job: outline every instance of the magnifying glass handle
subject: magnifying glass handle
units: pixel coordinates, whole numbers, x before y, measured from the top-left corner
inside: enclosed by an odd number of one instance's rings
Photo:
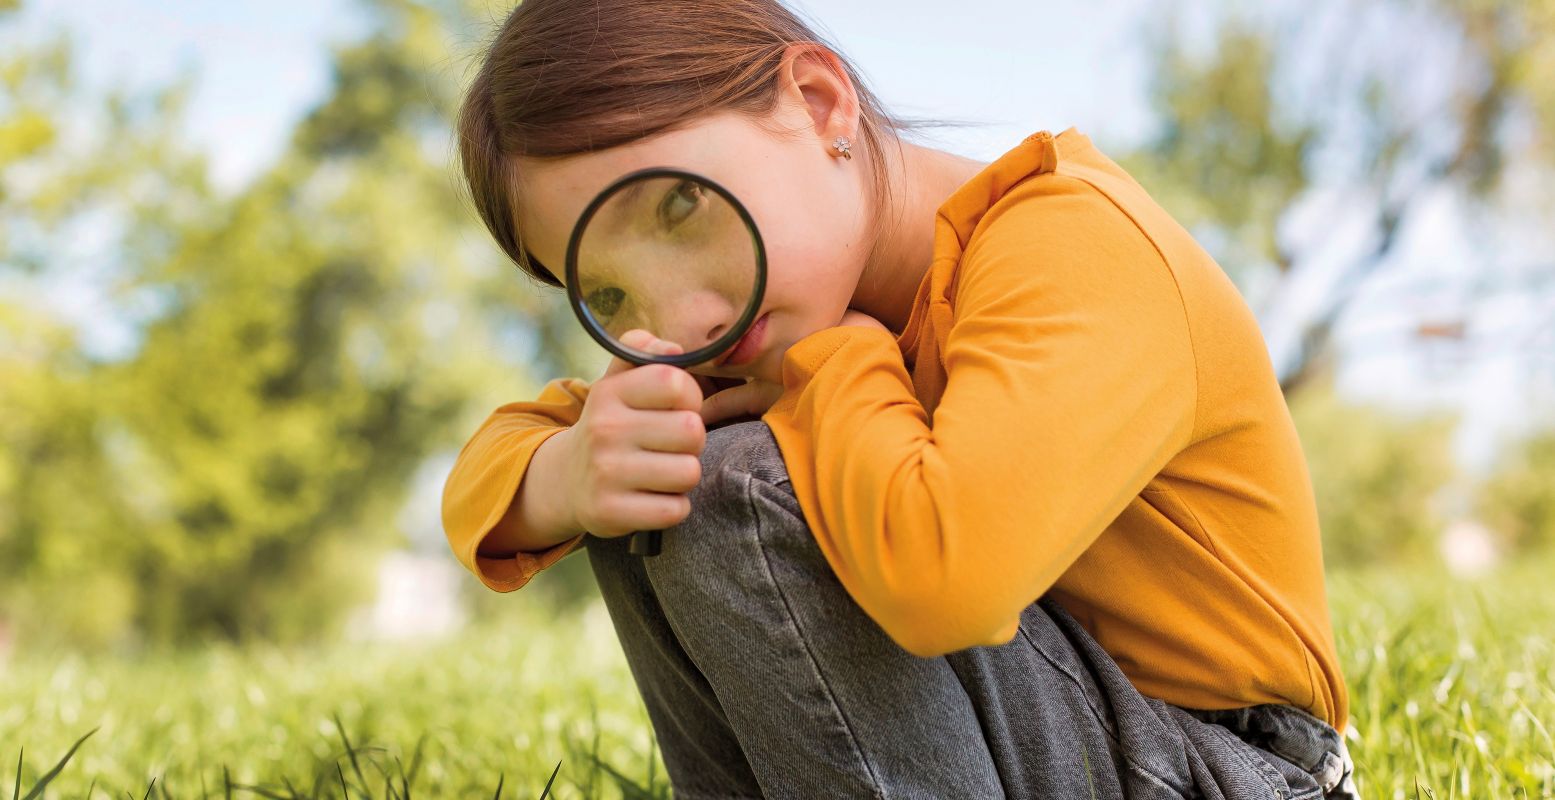
[[[630,534],[629,552],[633,554],[646,557],[659,555],[660,550],[662,530],[645,530]]]

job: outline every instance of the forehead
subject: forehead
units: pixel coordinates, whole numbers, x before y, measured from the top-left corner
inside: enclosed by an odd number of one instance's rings
[[[749,120],[731,113],[721,113],[655,136],[613,148],[556,159],[517,159],[517,226],[528,251],[564,281],[565,253],[571,231],[587,205],[604,189],[629,172],[652,167],[675,167],[705,175],[739,195],[739,164],[762,158],[776,144],[770,136]]]

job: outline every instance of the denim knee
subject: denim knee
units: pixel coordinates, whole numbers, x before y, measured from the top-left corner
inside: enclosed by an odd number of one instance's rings
[[[789,485],[789,477],[778,446],[769,426],[761,419],[730,424],[708,430],[701,458],[703,477],[695,491],[705,493],[727,489],[727,480],[709,480],[708,476],[732,471],[738,477],[748,476],[775,485]]]
[[[747,557],[757,540],[757,526],[769,537],[781,531],[802,530],[807,532],[781,453],[767,423],[753,419],[708,430],[701,456],[702,473],[699,482],[687,495],[692,507],[687,518],[665,530],[664,551],[657,566],[664,568],[679,563],[698,565],[724,563],[728,558]]]

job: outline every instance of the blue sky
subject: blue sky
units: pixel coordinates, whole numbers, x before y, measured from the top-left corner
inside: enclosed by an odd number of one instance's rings
[[[211,152],[217,182],[230,188],[249,178],[282,150],[291,126],[308,106],[324,96],[330,85],[327,43],[352,37],[363,29],[362,15],[346,0],[269,0],[262,2],[108,2],[102,0],[24,0],[19,34],[32,40],[63,29],[73,38],[83,79],[95,86],[125,85],[142,87],[163,84],[187,72],[197,75],[196,91],[191,103],[188,134]]]
[[[1149,122],[1143,102],[1143,66],[1137,43],[1137,0],[1120,0],[1066,8],[1029,2],[979,2],[947,14],[944,4],[917,0],[898,2],[793,0],[790,5],[816,24],[865,72],[866,78],[894,111],[911,116],[947,117],[980,123],[977,128],[935,130],[933,145],[990,161],[1035,130],[1079,127],[1105,147],[1139,140]],[[29,39],[63,27],[75,37],[87,79],[95,83],[145,85],[167,81],[188,70],[199,75],[189,120],[189,134],[211,149],[217,181],[228,187],[239,185],[280,151],[292,122],[329,89],[327,44],[361,33],[363,17],[351,0],[271,0],[267,2],[106,2],[102,0],[25,0],[20,33]]]
[[[1034,0],[984,0],[951,4],[921,0],[788,0],[861,68],[866,79],[893,111],[908,116],[966,119],[979,126],[935,130],[925,143],[985,161],[993,160],[1034,130],[1079,127],[1105,151],[1120,152],[1148,135],[1151,122],[1145,102],[1147,25],[1153,24],[1141,0],[1111,0],[1086,4],[1041,3]],[[329,90],[328,44],[361,34],[364,17],[350,0],[270,0],[266,2],[107,2],[103,0],[28,0],[17,26],[0,36],[32,39],[66,29],[76,41],[85,80],[95,85],[151,86],[187,73],[197,77],[186,134],[211,154],[215,180],[229,189],[239,186],[281,152],[294,121]],[[1494,355],[1448,375],[1425,370],[1408,347],[1351,361],[1341,383],[1352,392],[1402,406],[1447,405],[1465,408],[1470,416],[1457,444],[1467,462],[1482,463],[1494,450],[1494,436],[1527,418],[1528,361]],[[1450,274],[1454,265],[1474,264],[1474,249],[1454,230],[1452,208],[1446,206],[1402,248],[1415,272]],[[1347,326],[1363,351],[1404,307],[1400,298],[1373,292],[1369,314]],[[1279,332],[1265,330],[1276,352],[1281,347]]]

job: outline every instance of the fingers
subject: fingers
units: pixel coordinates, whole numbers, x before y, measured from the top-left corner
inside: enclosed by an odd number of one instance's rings
[[[660,530],[678,523],[690,514],[690,499],[684,494],[645,492],[624,493],[613,495],[601,503],[587,523],[589,531],[595,535],[610,538],[641,530]]]
[[[623,486],[639,491],[674,493],[686,493],[695,488],[701,477],[701,460],[699,456],[685,453],[664,453],[643,450],[631,453],[612,466],[613,478]]]
[[[635,365],[616,356],[591,394],[614,394],[629,408],[644,409],[699,411],[705,389],[695,376],[680,367],[664,364]],[[656,354],[678,354],[684,351],[678,344],[658,339],[646,331],[639,329],[632,329],[621,336],[622,343],[633,348]],[[611,378],[607,385],[603,378]]]
[[[748,383],[718,392],[706,398],[701,404],[700,413],[705,426],[709,426],[725,419],[747,415],[761,416],[779,399],[783,390],[782,385],[760,380],[753,380]]]
[[[644,329],[632,329],[622,334],[619,339],[620,343],[628,347],[653,354],[670,355],[682,353],[683,349],[678,344],[660,339]],[[617,356],[613,356],[605,372],[606,377],[634,368],[637,364]]]
[[[619,382],[618,396],[624,404],[631,408],[643,410],[669,410],[682,409],[690,411],[700,411],[703,399],[702,391],[691,374],[683,369],[665,364],[649,364],[636,368],[617,378]]]
[[[683,408],[672,410],[632,411],[629,423],[635,433],[635,443],[640,449],[666,453],[700,454],[705,443],[706,428],[698,412]]]
[[[691,373],[699,388],[704,397],[708,396],[720,390],[713,377],[696,373]]]

